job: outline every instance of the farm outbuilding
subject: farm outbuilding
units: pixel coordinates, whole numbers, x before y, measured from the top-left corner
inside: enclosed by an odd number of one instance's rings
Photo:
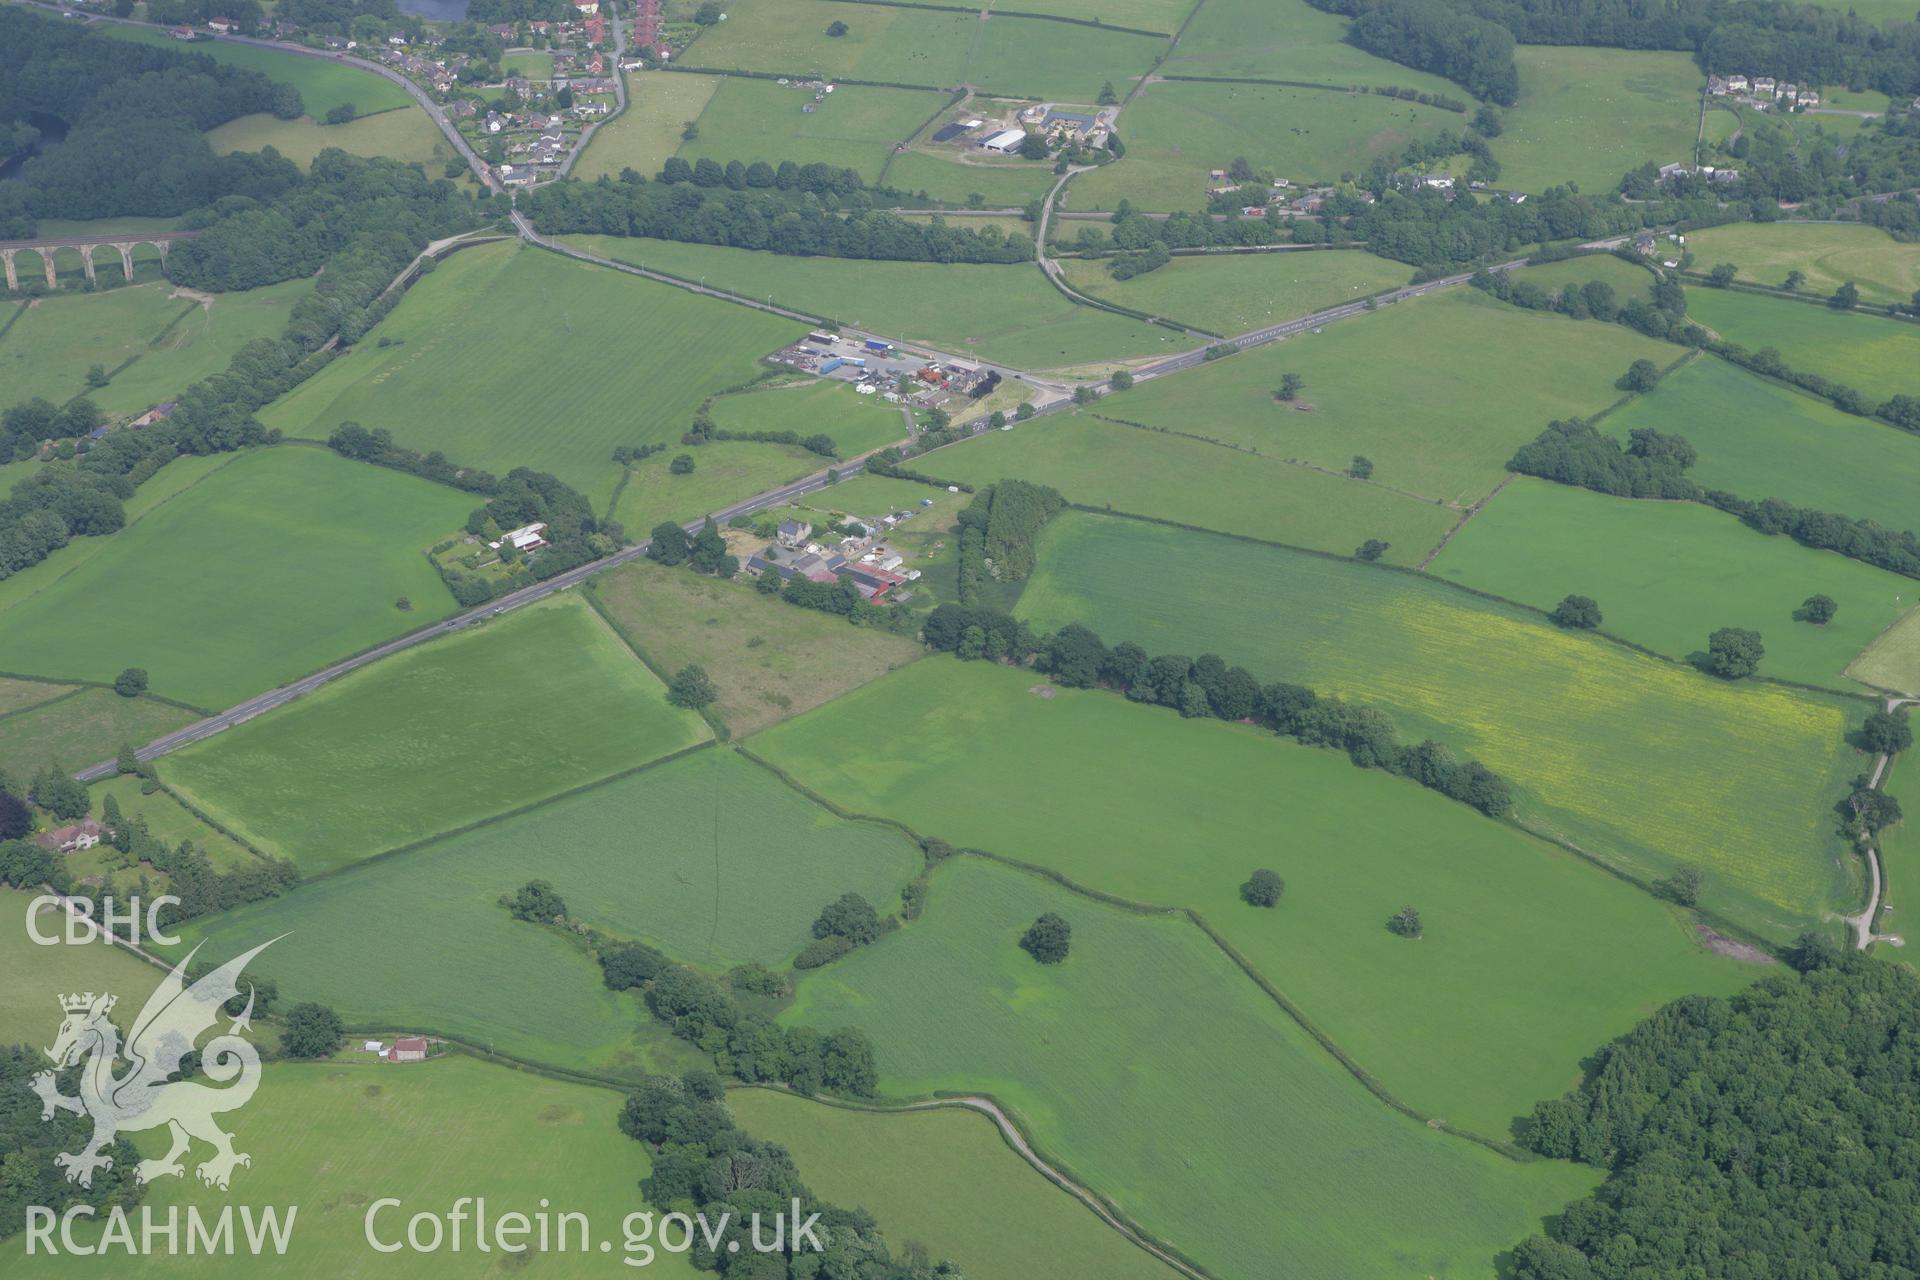
[[[1018,147],[1027,136],[1025,130],[1013,128],[999,132],[984,140],[979,144],[982,149],[999,152],[1009,152]]]

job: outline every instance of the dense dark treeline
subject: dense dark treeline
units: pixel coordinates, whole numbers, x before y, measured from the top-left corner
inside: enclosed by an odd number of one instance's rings
[[[1690,51],[1712,72],[1759,74],[1816,84],[1870,87],[1902,99],[1920,91],[1920,21],[1909,19],[1875,25],[1845,10],[1771,0],[1588,0],[1574,5],[1550,0],[1311,0],[1317,7],[1355,17],[1348,39],[1370,52],[1451,78],[1477,94],[1510,104],[1514,99],[1499,94],[1515,81],[1510,42]],[[1502,44],[1482,29],[1491,26],[1509,35],[1504,67],[1498,63]]]
[[[1250,672],[1210,654],[1193,659],[1183,655],[1151,656],[1130,641],[1108,648],[1098,635],[1080,624],[1070,624],[1051,636],[1036,635],[1024,621],[992,609],[949,603],[934,608],[922,630],[928,647],[960,657],[1033,664],[1067,687],[1109,689],[1137,702],[1172,708],[1184,717],[1254,722],[1306,744],[1345,751],[1357,766],[1383,769],[1409,778],[1494,817],[1505,816],[1513,805],[1508,782],[1475,760],[1457,761],[1442,744],[1429,740],[1410,747],[1399,744],[1392,724],[1382,712],[1284,682],[1262,686]]]
[[[1771,977],[1730,998],[1692,996],[1675,1001],[1600,1052],[1580,1088],[1541,1105],[1523,1127],[1523,1143],[1544,1156],[1579,1160],[1606,1170],[1606,1182],[1514,1251],[1514,1280],[1620,1280],[1644,1276],[1816,1276],[1864,1280],[1920,1272],[1920,1213],[1916,1212],[1915,1168],[1920,1168],[1920,978],[1903,965],[1838,951],[1828,939],[1807,938],[1791,958],[1806,973]]]
[[[1067,503],[1058,490],[1020,480],[1004,480],[985,488],[959,513],[956,524],[959,534],[958,569],[960,602],[974,604],[986,580],[1021,581],[1030,576],[1036,560],[1038,533]]]
[[[724,1103],[724,1086],[711,1072],[693,1071],[678,1077],[650,1076],[625,1102],[618,1121],[622,1133],[649,1146],[651,1173],[639,1186],[648,1203],[662,1213],[695,1207],[714,1231],[712,1239],[697,1231],[688,1258],[695,1268],[753,1280],[810,1280],[843,1277],[853,1280],[959,1280],[960,1270],[950,1262],[932,1263],[918,1246],[909,1245],[901,1258],[894,1258],[874,1218],[864,1210],[846,1210],[821,1200],[806,1187],[790,1153],[780,1145],[755,1138],[738,1128]],[[787,1231],[776,1233],[770,1220],[792,1212]],[[792,1231],[802,1223],[812,1224],[809,1233]]]
[[[267,200],[299,181],[298,171],[290,162],[260,155],[216,156],[202,133],[240,115],[265,111],[290,119],[303,113],[300,96],[293,86],[201,56],[107,37],[72,23],[9,6],[0,11],[0,123],[19,121],[32,111],[55,116],[72,126],[64,143],[26,162],[19,181],[0,184],[0,238],[31,237],[37,217],[88,218],[124,215],[175,216],[233,192]]]
[[[1920,540],[1912,530],[1892,531],[1872,521],[1801,507],[1774,497],[1755,502],[1724,491],[1703,489],[1685,474],[1697,456],[1692,445],[1681,436],[1635,428],[1626,446],[1600,433],[1591,423],[1574,420],[1552,422],[1541,436],[1521,448],[1507,465],[1510,470],[1619,496],[1700,501],[1736,516],[1750,527],[1767,534],[1784,534],[1813,549],[1830,550],[1905,576],[1920,578]]]
[[[218,221],[200,241],[181,243],[169,264],[182,280],[209,285],[266,271],[329,268],[293,309],[282,338],[250,341],[235,354],[227,369],[182,391],[169,418],[143,429],[121,429],[20,481],[0,506],[0,579],[38,562],[73,537],[109,534],[125,523],[122,504],[135,488],[175,456],[229,451],[266,442],[272,437],[253,416],[259,408],[315,372],[324,358],[321,351],[336,333],[350,341],[366,331],[401,295],[385,289],[427,241],[474,224],[474,205],[443,180],[429,181],[416,169],[386,159],[359,159],[331,149],[316,159],[311,173],[285,201],[263,208],[236,196],[224,204],[247,230],[233,234]],[[27,401],[0,414],[0,462],[30,456],[47,440],[75,435],[77,402],[58,409],[43,401]],[[301,240],[293,256],[282,255],[268,242],[256,214]]]
[[[908,261],[1003,263],[1031,261],[1035,246],[1027,236],[911,222],[873,206],[872,195],[859,186],[859,176],[827,166],[795,166],[786,161],[776,169],[763,164],[751,166],[771,174],[771,183],[750,182],[743,176],[737,189],[725,181],[702,183],[697,176],[649,181],[629,170],[619,181],[603,178],[591,184],[562,180],[521,197],[520,207],[542,234],[587,233],[654,238],[764,250],[789,255]]]
[[[112,1162],[95,1171],[90,1188],[77,1185],[55,1161],[56,1154],[81,1150],[93,1135],[95,1123],[91,1115],[55,1111],[43,1120],[41,1100],[29,1082],[50,1066],[43,1050],[25,1045],[0,1045],[0,1151],[6,1151],[6,1178],[0,1178],[0,1237],[19,1230],[27,1223],[29,1207],[40,1206],[59,1214],[74,1206],[89,1206],[102,1217],[115,1208],[132,1208],[144,1198],[145,1186],[135,1175],[141,1155],[125,1137],[117,1137],[103,1149]],[[60,1071],[58,1083],[64,1096],[78,1096],[83,1064]]]
[[[1404,65],[1427,70],[1456,82],[1475,96],[1509,107],[1518,100],[1518,75],[1514,60],[1514,37],[1504,26],[1438,0],[1357,0],[1344,10],[1355,15],[1346,37],[1359,48]]]

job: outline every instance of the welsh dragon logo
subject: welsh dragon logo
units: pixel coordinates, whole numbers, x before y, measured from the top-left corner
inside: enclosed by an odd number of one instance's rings
[[[38,1072],[29,1083],[42,1102],[42,1122],[51,1120],[58,1110],[91,1117],[96,1125],[90,1141],[78,1153],[60,1153],[54,1158],[69,1180],[89,1189],[96,1169],[111,1169],[114,1160],[101,1152],[121,1133],[168,1127],[172,1146],[162,1158],[141,1160],[135,1174],[141,1183],[184,1173],[181,1161],[196,1139],[215,1148],[213,1155],[195,1170],[202,1182],[225,1190],[236,1166],[251,1165],[251,1157],[235,1150],[232,1136],[216,1125],[214,1116],[244,1107],[257,1089],[262,1069],[257,1049],[240,1035],[249,1028],[254,996],[249,984],[245,1009],[202,1049],[200,1070],[222,1089],[189,1080],[171,1080],[197,1039],[222,1017],[222,1006],[239,996],[238,975],[271,941],[241,955],[189,985],[183,976],[198,946],[160,983],[131,1026],[124,1046],[109,1016],[118,997],[90,992],[60,996],[64,1019],[53,1046],[44,1051],[60,1070],[82,1064],[77,1098],[60,1094],[54,1070]],[[116,1075],[116,1063],[125,1060],[126,1070]]]

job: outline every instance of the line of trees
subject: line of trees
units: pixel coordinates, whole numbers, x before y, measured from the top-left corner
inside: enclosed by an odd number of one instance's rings
[[[639,1184],[646,1201],[662,1214],[695,1206],[715,1235],[696,1232],[688,1259],[695,1268],[752,1280],[818,1277],[859,1277],[863,1280],[960,1280],[960,1270],[951,1262],[932,1263],[920,1248],[910,1245],[898,1259],[893,1256],[874,1218],[864,1210],[848,1210],[821,1200],[807,1188],[788,1149],[755,1137],[738,1128],[724,1102],[725,1088],[714,1073],[695,1070],[678,1077],[650,1076],[627,1097],[618,1119],[621,1132],[649,1147],[651,1173]],[[801,1239],[782,1231],[779,1246],[764,1252],[758,1246],[774,1241],[767,1222],[797,1207],[797,1225],[819,1215],[809,1238]],[[751,1224],[755,1214],[761,1219],[759,1242]]]
[[[1558,312],[1576,319],[1592,319],[1619,323],[1651,337],[1680,341],[1690,346],[1708,343],[1705,332],[1687,323],[1685,289],[1676,278],[1661,275],[1654,282],[1651,298],[1632,297],[1622,306],[1610,282],[1596,279],[1550,291],[1528,280],[1514,281],[1508,271],[1477,269],[1468,283],[1501,300],[1526,309]]]
[[[1697,458],[1693,446],[1682,436],[1644,428],[1631,430],[1626,444],[1604,435],[1589,421],[1553,421],[1539,437],[1520,448],[1507,465],[1510,470],[1618,496],[1699,501],[1734,515],[1751,528],[1768,535],[1785,534],[1806,547],[1832,551],[1907,576],[1920,578],[1920,540],[1912,530],[1890,530],[1870,520],[1801,507],[1774,496],[1755,502],[1725,491],[1702,488],[1685,473]]]
[[[1066,687],[1108,689],[1133,701],[1176,709],[1183,717],[1252,722],[1307,744],[1345,751],[1357,766],[1383,769],[1412,779],[1496,818],[1508,814],[1513,796],[1506,780],[1475,760],[1460,761],[1435,740],[1402,747],[1388,718],[1380,711],[1290,683],[1262,684],[1243,667],[1229,666],[1218,656],[1152,655],[1129,641],[1109,648],[1092,629],[1071,623],[1052,636],[1037,635],[1025,622],[996,610],[947,602],[935,608],[924,623],[922,638],[929,648],[965,658],[1032,664]]]
[[[1451,79],[1476,97],[1510,107],[1518,100],[1519,82],[1514,57],[1515,38],[1504,26],[1441,0],[1347,0],[1343,3],[1315,0],[1321,7],[1354,15],[1346,35],[1347,41],[1372,54]]]
[[[740,187],[729,185],[723,168],[704,158],[681,178],[673,160],[657,181],[628,170],[617,180],[604,177],[590,184],[570,180],[544,185],[521,197],[520,207],[542,234],[588,233],[722,245],[799,256],[826,256],[857,259],[959,263],[1010,263],[1032,261],[1035,244],[1024,234],[949,226],[943,221],[916,224],[875,205],[879,201],[861,185],[857,174],[822,165],[792,166],[790,161],[770,170],[772,181],[764,185],[751,180],[752,167],[744,169]],[[721,170],[719,181],[701,181],[701,165]],[[781,185],[781,175],[792,168],[793,185]],[[819,173],[817,185],[807,186],[808,174]]]

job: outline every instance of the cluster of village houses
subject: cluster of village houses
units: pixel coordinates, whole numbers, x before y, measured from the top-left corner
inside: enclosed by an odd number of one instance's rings
[[[1708,89],[1709,95],[1740,97],[1763,109],[1776,104],[1788,110],[1818,106],[1821,100],[1819,94],[1811,87],[1803,87],[1791,82],[1781,82],[1772,77],[1738,75],[1709,76]]]
[[[776,541],[747,559],[746,570],[755,577],[772,571],[783,579],[799,577],[822,583],[850,581],[867,601],[877,603],[889,598],[900,602],[911,598],[911,590],[905,585],[921,577],[920,570],[906,568],[904,555],[884,542],[886,534],[914,516],[912,511],[891,514],[874,521],[856,516],[847,523],[858,531],[831,547],[813,540],[815,529],[811,523],[790,519],[779,522]],[[932,499],[924,499],[922,506],[932,506]]]

